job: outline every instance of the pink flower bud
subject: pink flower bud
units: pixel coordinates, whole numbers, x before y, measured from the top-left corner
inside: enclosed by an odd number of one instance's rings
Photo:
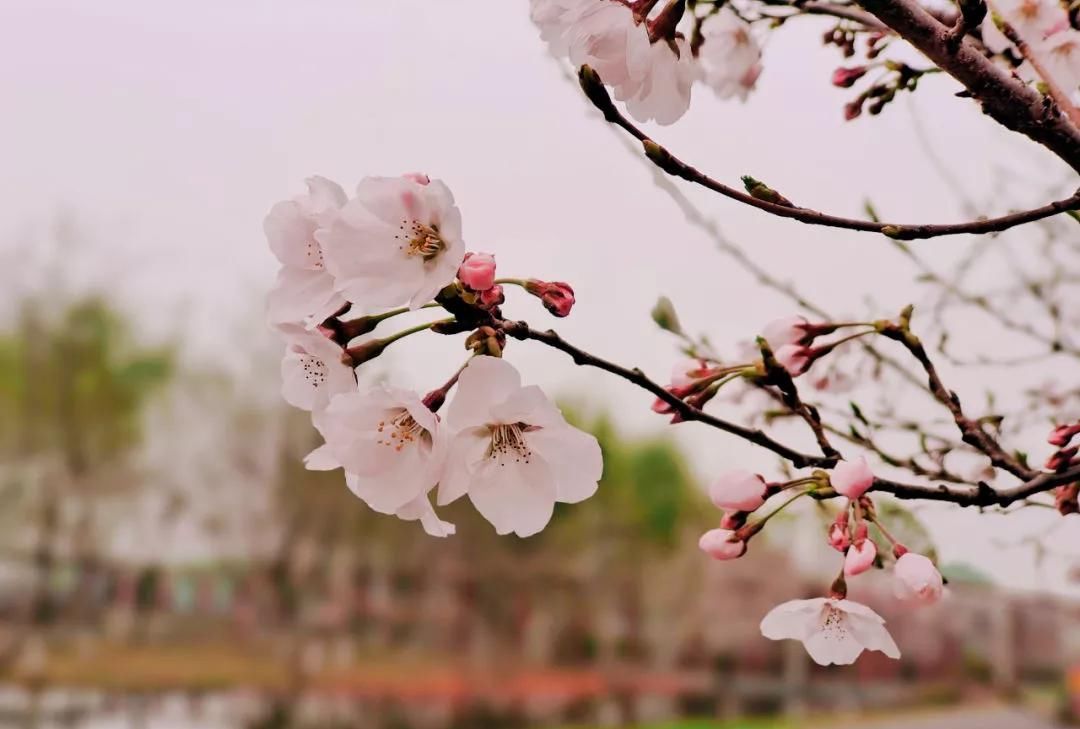
[[[872,567],[877,555],[877,549],[875,543],[869,539],[863,539],[850,546],[845,556],[844,569],[845,575],[849,577],[859,575]]]
[[[694,358],[687,358],[675,364],[672,368],[670,386],[680,388],[692,385],[696,380],[704,376],[709,372],[706,364],[702,360]]]
[[[930,559],[917,553],[907,552],[898,558],[894,567],[894,590],[897,598],[905,601],[931,605],[939,600],[943,592],[943,578]]]
[[[761,477],[748,471],[736,469],[721,474],[709,487],[710,498],[716,507],[729,511],[739,511],[750,512],[755,510],[765,502],[768,490],[767,486]]]
[[[490,288],[480,292],[480,302],[486,308],[491,308],[502,305],[505,301],[505,295],[502,285],[496,284]]]
[[[867,72],[868,68],[864,66],[857,66],[850,68],[840,67],[834,70],[832,77],[832,84],[837,87],[846,88],[850,87]]]
[[[860,457],[853,461],[841,461],[834,468],[829,478],[831,486],[840,494],[852,500],[858,499],[873,486],[874,476],[864,457]]]
[[[661,414],[670,414],[675,412],[674,408],[666,401],[658,397],[654,402],[651,409],[655,412]],[[689,395],[693,390],[693,386],[681,387],[670,386],[664,389],[679,399],[683,399]]]
[[[1052,471],[1064,471],[1071,464],[1073,459],[1077,454],[1080,447],[1076,446],[1072,446],[1058,451],[1051,455],[1044,465],[1044,469]]]
[[[860,97],[844,106],[844,118],[847,122],[853,120],[859,117],[862,113],[862,109],[864,101],[864,97],[860,96]]]
[[[829,527],[828,536],[828,542],[831,547],[842,553],[846,551],[851,545],[851,540],[849,531],[846,523],[842,524],[835,522]]]
[[[1047,439],[1050,444],[1060,448],[1066,446],[1077,433],[1080,433],[1080,423],[1069,425],[1060,425],[1054,428]]]
[[[496,266],[494,255],[486,253],[467,253],[458,271],[457,275],[461,282],[474,291],[485,291],[491,289],[494,284]]]
[[[775,350],[774,355],[778,363],[793,377],[797,377],[806,371],[810,365],[810,358],[811,350],[807,347],[796,344],[786,344]]]
[[[793,316],[785,318],[774,320],[765,326],[762,333],[763,337],[774,350],[788,344],[798,344],[807,336],[809,323],[805,317],[799,316]]]
[[[564,282],[547,282],[535,279],[527,279],[524,287],[527,292],[540,298],[546,309],[556,317],[566,317],[575,303],[574,292],[571,286]]]
[[[745,554],[747,546],[745,542],[736,538],[735,532],[725,529],[712,529],[702,535],[699,541],[699,548],[714,559],[721,560],[729,560],[738,558]]]

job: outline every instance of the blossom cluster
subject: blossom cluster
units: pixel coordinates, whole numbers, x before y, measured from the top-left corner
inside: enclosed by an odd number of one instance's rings
[[[879,517],[869,492],[875,485],[875,476],[864,457],[836,462],[830,470],[820,470],[782,482],[770,482],[750,471],[735,468],[719,475],[708,488],[711,502],[723,512],[719,525],[700,536],[699,549],[716,560],[735,560],[746,554],[749,543],[777,513],[804,496],[840,496],[844,504],[828,527],[824,541],[841,555],[838,578],[826,596],[810,600],[794,600],[774,608],[761,622],[762,635],[771,639],[796,639],[803,642],[812,659],[821,665],[853,663],[864,650],[875,650],[897,659],[900,654],[881,617],[870,608],[847,599],[847,580],[886,563],[887,553],[879,553],[879,541],[889,545],[896,597],[907,605],[935,604],[943,594],[943,578],[928,557],[912,552],[891,536]],[[757,355],[746,351],[738,364],[726,364],[712,357],[698,355],[675,365],[667,393],[699,409],[729,383],[742,379],[762,388],[792,392],[793,380],[806,374],[814,364],[845,343],[879,331],[884,322],[813,323],[802,316],[775,320],[764,327],[756,345]],[[1063,444],[1080,430],[1064,426],[1054,432]],[[668,400],[658,399],[652,409],[677,416]],[[775,508],[762,515],[763,506],[782,494],[784,500]],[[819,344],[820,340],[849,329],[856,331]],[[871,528],[878,534],[877,541],[871,536]]]
[[[693,86],[700,81],[705,83],[721,98],[748,98],[761,72],[761,48],[749,25],[727,4],[695,25],[691,39],[682,31],[685,2],[670,2],[657,10],[657,0],[531,0],[531,16],[554,55],[568,57],[575,66],[589,65],[636,119],[667,125],[676,122],[689,108]]]
[[[1064,5],[1054,0],[993,0],[992,13],[981,25],[982,39],[988,50],[998,54],[1009,54],[1021,58],[1026,58],[999,26],[1007,23],[1020,41],[1027,46],[1027,57],[1017,70],[1021,77],[1034,81],[1053,81],[1075,100],[1080,99],[1080,32],[1071,25]],[[1050,78],[1042,78],[1043,73]]]
[[[309,470],[344,470],[347,487],[375,511],[420,523],[431,536],[450,536],[455,526],[437,517],[430,497],[441,507],[465,496],[500,534],[532,535],[542,530],[551,518],[555,502],[576,503],[595,493],[603,468],[597,439],[569,425],[559,410],[537,386],[524,386],[516,369],[501,357],[505,336],[493,326],[500,324],[505,285],[516,284],[539,299],[556,316],[567,316],[574,303],[573,291],[566,283],[496,278],[494,255],[466,252],[460,213],[446,184],[422,174],[362,179],[351,199],[338,184],[320,177],[310,178],[306,194],[274,205],[263,224],[269,244],[282,266],[269,300],[268,317],[287,342],[282,365],[283,397],[292,405],[311,412],[313,424],[326,442],[304,459]],[[470,359],[440,386],[424,396],[390,383],[362,386],[355,369],[380,355],[392,342],[423,330],[449,334],[469,332]],[[365,337],[383,322],[428,308],[442,308],[455,316],[410,327],[385,338]],[[453,389],[444,417],[438,412]]]

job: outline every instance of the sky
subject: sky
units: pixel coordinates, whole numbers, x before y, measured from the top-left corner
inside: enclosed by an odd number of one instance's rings
[[[149,336],[183,335],[191,358],[243,369],[270,336],[260,324],[263,298],[277,270],[260,230],[271,203],[302,192],[304,177],[320,173],[350,188],[362,177],[421,170],[448,183],[462,211],[467,246],[496,254],[501,275],[566,280],[579,294],[574,314],[556,326],[569,341],[664,380],[677,355],[672,340],[652,326],[647,313],[659,294],[672,297],[689,328],[706,333],[728,352],[771,319],[793,313],[792,303],[762,288],[685,219],[636,154],[586,103],[530,25],[526,0],[352,0],[26,1],[0,0],[0,161],[0,266],[8,268],[0,303],[9,309],[21,287],[55,284],[24,262],[40,254],[59,213],[75,221],[79,236],[66,250],[65,284],[102,286],[134,312]],[[964,218],[962,199],[986,200],[1005,168],[1013,174],[1015,204],[1044,202],[1047,180],[1067,179],[1066,169],[1038,147],[995,126],[944,77],[927,77],[914,99],[903,99],[880,116],[844,123],[841,108],[853,93],[828,85],[839,54],[819,44],[826,20],[800,17],[769,38],[760,86],[747,103],[723,102],[698,88],[690,113],[673,127],[649,129],[670,150],[730,184],[751,173],[802,205],[857,216],[868,198],[886,220],[946,223]],[[680,185],[679,189],[770,272],[839,316],[888,316],[922,295],[910,264],[877,236],[804,226]],[[1043,575],[1031,569],[1031,549],[998,544],[1045,527],[1041,514],[1000,519],[932,507],[923,511],[947,559],[973,561],[1012,585],[1064,587],[1062,562]],[[647,409],[652,398],[532,343],[519,343],[507,352],[527,381],[611,407],[622,425],[635,433],[665,428]],[[395,346],[392,377],[420,389],[438,384],[463,361],[460,340],[415,336]],[[675,433],[704,479],[723,468],[772,462],[744,444],[696,425],[681,425]],[[543,328],[552,324],[536,301],[511,292],[506,312]],[[963,238],[917,244],[934,264],[946,265],[967,248]],[[1061,549],[1080,549],[1075,538],[1057,538]]]

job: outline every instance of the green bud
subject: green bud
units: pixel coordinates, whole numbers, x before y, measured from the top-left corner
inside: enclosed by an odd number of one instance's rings
[[[654,322],[662,329],[677,335],[682,336],[684,332],[674,307],[670,299],[665,296],[661,296],[657,301],[651,311],[651,316]]]
[[[795,207],[792,202],[781,194],[764,183],[748,175],[743,175],[741,179],[747,192],[756,199],[771,203],[788,207]]]

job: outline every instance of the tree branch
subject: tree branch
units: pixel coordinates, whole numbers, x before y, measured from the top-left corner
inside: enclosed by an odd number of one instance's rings
[[[914,0],[859,0],[862,6],[925,55],[939,67],[962,84],[981,105],[984,112],[1008,129],[1018,132],[1045,146],[1076,171],[1080,172],[1080,129],[1072,123],[1053,102],[988,59],[970,37],[961,38],[959,44],[950,38],[950,28],[932,16]]]
[[[589,99],[603,113],[606,120],[618,126],[642,143],[646,157],[667,174],[684,179],[730,198],[780,217],[795,219],[803,223],[857,231],[879,233],[898,240],[912,240],[962,234],[980,234],[1000,232],[1019,225],[1043,219],[1067,211],[1080,209],[1080,188],[1068,198],[1050,203],[1041,207],[997,217],[954,224],[896,224],[842,217],[807,208],[787,205],[762,199],[724,184],[701,172],[676,157],[638,128],[616,108],[598,76],[589,67],[583,66],[579,74],[582,87]],[[1080,134],[1078,134],[1076,153],[1078,169],[1080,169]]]
[[[520,321],[502,321],[498,325],[507,335],[519,340],[535,340],[570,355],[574,362],[579,365],[594,367],[618,376],[646,390],[665,402],[685,421],[697,421],[734,435],[770,451],[789,461],[797,468],[814,467],[831,468],[839,458],[814,456],[796,451],[774,440],[760,430],[747,428],[713,416],[687,403],[669,392],[662,386],[649,378],[638,368],[628,369],[597,357],[565,341],[554,330],[540,331],[529,328],[527,323]]]

